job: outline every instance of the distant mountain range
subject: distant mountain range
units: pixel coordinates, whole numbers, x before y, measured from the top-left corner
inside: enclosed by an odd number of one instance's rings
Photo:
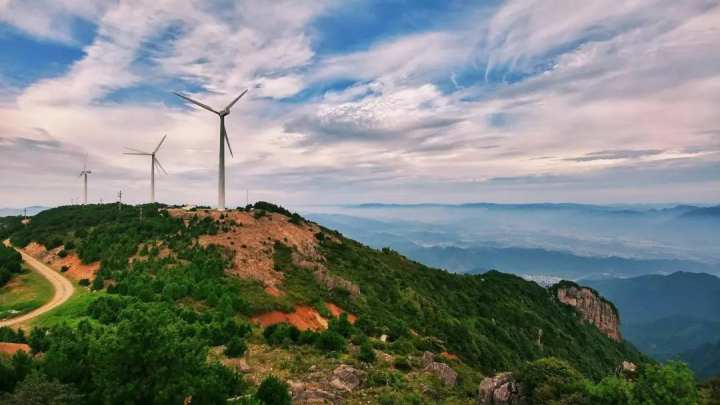
[[[625,338],[634,343],[640,350],[661,360],[679,358],[688,362],[700,378],[720,374],[720,278],[707,274],[678,272],[666,276],[658,275],[648,275],[625,279],[584,280],[583,284],[592,287],[614,303],[620,312],[621,328]]]
[[[10,216],[14,216],[23,215],[25,211],[27,215],[30,216],[34,215],[42,211],[49,209],[51,207],[39,206],[32,206],[24,208],[0,208],[0,217]]]

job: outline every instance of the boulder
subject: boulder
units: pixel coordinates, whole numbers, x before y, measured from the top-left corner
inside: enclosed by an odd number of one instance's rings
[[[348,365],[342,364],[333,371],[333,375],[330,384],[334,388],[344,391],[351,392],[363,384],[366,378],[366,374],[365,372],[354,368]]]
[[[445,385],[454,386],[457,381],[457,374],[451,367],[446,364],[434,361],[435,357],[433,353],[425,351],[422,357],[422,363],[425,371],[430,372],[438,377]]]
[[[482,380],[479,387],[478,394],[478,405],[527,405],[528,403],[523,391],[522,385],[514,380],[512,373],[506,372],[492,377],[488,377]]]
[[[312,385],[301,382],[288,381],[289,383],[293,400],[293,403],[304,404],[311,404],[315,403],[322,404],[338,404],[342,401],[341,397],[327,390],[325,390],[313,384]]]

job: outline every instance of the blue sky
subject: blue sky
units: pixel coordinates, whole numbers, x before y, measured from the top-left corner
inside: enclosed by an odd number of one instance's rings
[[[217,154],[217,123],[214,117],[183,102],[171,93],[180,90],[220,109],[245,88],[250,90],[229,116],[228,129],[236,156],[227,163],[230,204],[244,203],[246,188],[252,197],[291,205],[366,202],[564,201],[602,203],[641,202],[719,202],[720,193],[720,51],[718,41],[719,1],[640,0],[622,5],[608,0],[590,0],[580,5],[570,0],[458,1],[174,1],[8,1],[0,3],[0,152],[6,163],[0,168],[0,206],[67,203],[81,193],[77,175],[85,155],[93,169],[90,199],[111,201],[121,188],[131,202],[147,201],[149,182],[145,163],[121,154],[124,146],[147,149],[168,133],[160,158],[170,174],[157,179],[162,201],[212,203],[215,194]]]

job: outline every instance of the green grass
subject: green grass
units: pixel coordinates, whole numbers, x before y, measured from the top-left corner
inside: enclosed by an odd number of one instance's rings
[[[86,287],[75,284],[75,292],[70,299],[60,306],[30,321],[30,327],[47,327],[58,324],[63,323],[74,325],[84,319],[90,319],[86,314],[86,310],[92,301],[105,294],[105,292],[99,291],[92,292]]]
[[[46,279],[36,272],[31,271],[24,267],[24,272],[13,279],[9,284],[4,287],[0,288],[0,319],[3,319],[20,315],[31,311],[41,306],[47,302],[52,298],[54,291],[52,285]]]

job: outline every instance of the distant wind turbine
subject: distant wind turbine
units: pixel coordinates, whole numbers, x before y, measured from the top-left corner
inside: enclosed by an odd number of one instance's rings
[[[182,94],[175,92],[176,95],[200,107],[218,115],[220,119],[220,134],[219,157],[218,199],[218,210],[225,210],[225,168],[224,159],[225,161],[224,148],[226,142],[232,158],[234,157],[227,133],[225,127],[225,117],[230,114],[230,110],[239,99],[244,96],[248,90],[246,89],[222,110],[218,111],[204,104],[194,100]]]
[[[155,203],[155,166],[159,167],[166,175],[167,173],[164,168],[160,163],[156,156],[156,154],[165,140],[167,135],[165,135],[161,140],[153,152],[144,152],[139,150],[125,147],[132,152],[125,152],[126,155],[130,155],[151,156],[151,203]]]
[[[92,171],[87,169],[87,155],[86,155],[82,171],[80,172],[79,177],[83,177],[84,179],[84,188],[83,201],[83,205],[87,205],[87,176],[88,174],[92,174]]]

